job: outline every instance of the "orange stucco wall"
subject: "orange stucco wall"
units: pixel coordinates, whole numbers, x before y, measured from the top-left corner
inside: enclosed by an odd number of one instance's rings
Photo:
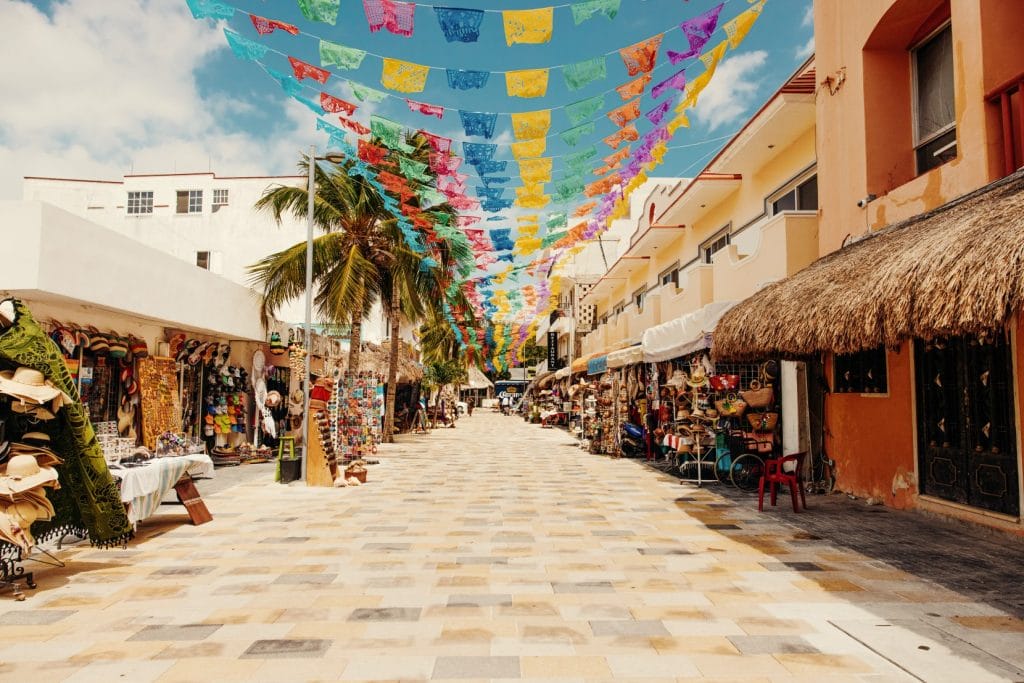
[[[826,414],[831,434],[827,446],[828,453],[836,462],[837,489],[864,498],[873,498],[892,507],[903,508],[912,506],[917,489],[914,472],[915,448],[911,426],[913,421],[911,360],[912,352],[909,344],[903,344],[899,353],[888,353],[888,394],[873,396],[854,394],[832,394],[827,397]]]
[[[911,62],[908,50],[931,19],[944,12],[944,0],[814,0],[818,91],[816,103],[817,147],[820,206],[819,249],[821,256],[840,248],[845,239],[924,213],[1002,176],[1001,135],[997,110],[984,100],[987,92],[1024,71],[1024,53],[1018,33],[1024,22],[1024,0],[948,0],[952,30],[958,158],[915,178],[911,105]],[[827,451],[837,462],[837,488],[899,508],[912,507],[918,502],[915,463],[912,345],[904,342],[899,353],[888,353],[889,393],[885,398],[843,394],[828,397],[826,417],[831,434]],[[1015,362],[1018,369],[1024,361],[1024,345],[1017,343]],[[865,209],[857,204],[870,193],[878,195]],[[1018,371],[1018,406],[1024,388]],[[1017,338],[1024,328],[1015,323]]]

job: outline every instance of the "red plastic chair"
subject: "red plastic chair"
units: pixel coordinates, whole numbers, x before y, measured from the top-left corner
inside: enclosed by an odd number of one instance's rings
[[[804,462],[807,452],[801,452],[778,458],[766,460],[764,471],[759,482],[759,511],[763,511],[763,503],[766,483],[769,484],[771,505],[776,506],[777,493],[776,486],[780,484],[788,485],[790,491],[794,512],[799,512],[797,497],[797,490],[804,510],[807,509],[802,476]],[[794,462],[796,466],[792,472],[785,471],[784,464]]]

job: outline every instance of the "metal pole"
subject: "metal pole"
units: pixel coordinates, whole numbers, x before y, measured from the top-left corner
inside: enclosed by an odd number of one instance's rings
[[[316,145],[311,145],[308,162],[308,184],[307,188],[308,198],[307,212],[308,216],[305,273],[305,344],[306,358],[303,382],[304,407],[302,423],[302,460],[300,464],[301,477],[304,483],[306,481],[309,446],[310,379],[311,341],[313,249],[314,223],[314,208],[316,149]]]

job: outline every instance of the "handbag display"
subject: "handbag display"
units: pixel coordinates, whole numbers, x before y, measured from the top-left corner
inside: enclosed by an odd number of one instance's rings
[[[773,432],[778,424],[779,414],[775,412],[760,412],[758,413],[748,413],[747,418],[753,431],[758,432]]]
[[[747,402],[739,398],[734,394],[730,394],[724,399],[716,400],[715,405],[720,415],[724,417],[740,417],[745,413],[748,406]]]
[[[740,395],[750,408],[764,408],[773,405],[774,401],[774,393],[771,386],[763,387],[759,381],[755,380],[750,382],[750,389],[746,391],[741,391]]]
[[[740,382],[740,376],[737,374],[717,374],[709,377],[710,386],[713,390],[721,392],[726,391],[735,391],[739,388]]]

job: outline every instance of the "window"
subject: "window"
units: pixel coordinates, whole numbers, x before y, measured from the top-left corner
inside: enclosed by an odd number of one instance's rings
[[[884,347],[880,347],[851,354],[836,354],[834,368],[834,386],[836,392],[845,393],[887,393],[887,376],[886,353]]]
[[[677,262],[670,268],[662,272],[659,276],[659,285],[664,286],[673,285],[677,288],[679,280],[678,277],[679,264]]]
[[[917,172],[921,174],[955,158],[957,154],[955,119],[953,52],[951,26],[947,23],[944,27],[912,50],[914,125]]]
[[[228,189],[214,189],[213,194],[212,211],[215,212],[219,210],[223,206],[227,206],[229,202],[228,199]]]
[[[620,302],[614,306],[613,311],[613,315],[617,316],[625,311],[625,302]]]
[[[704,264],[711,264],[713,261],[713,255],[730,244],[730,236],[728,232],[724,232],[701,245],[700,249],[701,255],[701,259]]]
[[[181,214],[202,213],[203,194],[202,190],[179,190],[176,194],[177,203],[176,208],[177,213]]]
[[[633,293],[632,297],[632,301],[636,306],[638,310],[642,311],[645,298],[646,294],[646,286]]]
[[[770,200],[771,210],[771,216],[782,212],[799,210],[804,211],[815,211],[818,207],[818,192],[817,179],[816,174],[799,182],[795,185],[787,188],[780,193],[773,194]]]
[[[132,215],[153,214],[153,207],[154,193],[151,191],[134,191],[128,192],[127,209],[127,214]]]
[[[196,254],[196,265],[201,268],[208,270],[210,269],[210,251],[197,251]]]

